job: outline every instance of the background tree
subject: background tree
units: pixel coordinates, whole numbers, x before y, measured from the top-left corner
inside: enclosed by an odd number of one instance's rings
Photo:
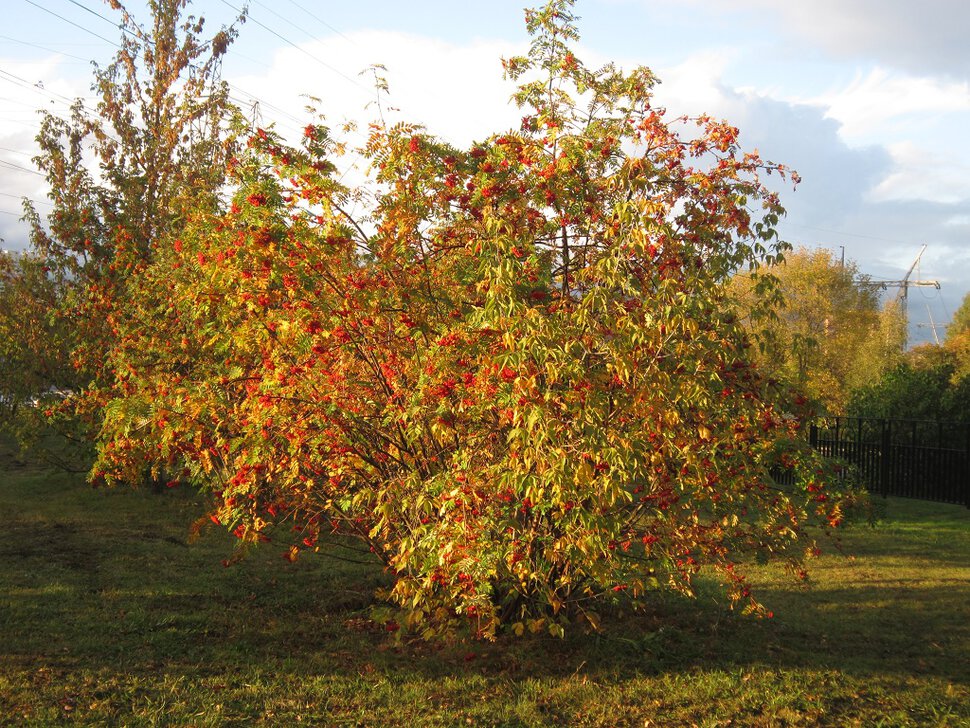
[[[62,399],[83,385],[76,368],[70,365],[70,348],[73,338],[69,320],[56,316],[66,285],[63,274],[59,275],[48,268],[45,259],[35,254],[0,253],[0,435],[21,443],[31,443],[33,457],[64,469],[84,472],[93,452],[91,442],[83,439],[74,420],[57,416],[45,402]]]
[[[899,364],[887,370],[878,378],[853,392],[848,407],[849,414],[864,417],[970,422],[970,328],[948,336],[943,345],[923,344],[907,352]]]
[[[526,16],[533,42],[528,56],[505,60],[506,73],[518,81],[522,126],[458,150],[411,124],[373,125],[362,155],[372,163],[371,207],[360,221],[346,212],[352,195],[335,172],[341,147],[324,125],[307,126],[302,149],[288,148],[272,133],[260,129],[231,166],[236,193],[228,210],[197,206],[149,264],[133,272],[126,289],[139,300],[131,314],[120,318],[109,366],[114,373],[94,477],[116,483],[134,479],[146,463],[212,493],[211,519],[230,528],[244,546],[272,538],[290,559],[329,540],[346,549],[349,537],[383,561],[394,582],[388,594],[405,626],[424,635],[443,634],[460,623],[487,637],[501,629],[562,631],[577,620],[597,626],[599,605],[620,599],[635,605],[657,587],[691,592],[693,578],[703,565],[720,576],[733,602],[757,611],[742,573],[745,558],[784,558],[797,573],[815,545],[807,524],[838,527],[856,498],[798,438],[786,388],[754,366],[747,336],[727,303],[732,271],[774,259],[780,203],[758,180],[766,170],[787,175],[785,169],[739,150],[737,129],[705,116],[668,122],[652,104],[653,75],[647,70],[587,69],[570,49],[577,37],[569,1],[555,0]],[[794,485],[781,487],[768,474],[778,462],[795,469]]]
[[[954,377],[955,363],[951,353],[942,348],[934,347],[939,349],[939,355],[932,358],[937,363],[931,366],[927,360],[918,362],[908,361],[889,370],[876,382],[856,390],[851,397],[848,411],[851,416],[963,422],[970,422],[970,377]]]
[[[955,313],[947,330],[946,338],[943,345],[952,359],[953,371],[951,378],[951,384],[955,392],[970,387],[970,293],[968,293]]]
[[[893,307],[881,308],[878,288],[870,284],[854,262],[848,261],[843,265],[827,250],[802,248],[785,254],[784,263],[771,271],[778,279],[778,293],[783,300],[770,317],[747,318],[749,328],[763,347],[760,362],[768,371],[793,383],[821,405],[822,410],[834,414],[843,414],[850,395],[855,388],[871,382],[901,358],[903,338],[901,318]],[[757,296],[746,272],[735,277],[732,288],[744,307]]]
[[[162,235],[178,227],[188,208],[217,204],[232,146],[228,133],[232,112],[228,86],[220,80],[221,61],[238,31],[226,27],[207,40],[202,38],[204,19],[184,14],[189,0],[152,0],[147,4],[151,15],[151,27],[141,27],[118,0],[111,0],[111,6],[119,13],[122,32],[119,50],[111,65],[96,69],[92,89],[101,97],[93,114],[78,100],[67,120],[45,112],[37,140],[42,153],[33,161],[47,174],[54,206],[45,226],[28,202],[27,208],[32,222],[32,247],[79,278],[98,281],[124,275],[131,267],[151,260],[153,243]],[[93,155],[97,165],[96,173],[85,161],[85,155]]]
[[[947,328],[947,340],[952,339],[962,334],[970,329],[970,292],[963,299],[961,304],[954,313],[950,324]]]
[[[28,347],[16,355],[39,364],[22,370],[23,380],[10,386],[42,401],[55,422],[73,421],[72,429],[90,440],[100,424],[101,387],[113,378],[104,358],[118,334],[117,321],[130,302],[120,300],[127,277],[151,262],[159,239],[181,226],[187,210],[217,206],[233,141],[228,129],[233,112],[227,85],[220,80],[221,61],[237,31],[226,27],[207,40],[202,37],[204,19],[185,14],[188,0],[150,0],[151,26],[142,28],[117,0],[110,4],[119,15],[122,32],[119,51],[110,66],[95,69],[93,89],[100,98],[93,114],[78,100],[67,119],[45,112],[37,138],[41,153],[33,160],[47,176],[53,208],[45,221],[26,200],[26,216],[30,224],[31,263],[9,271],[7,285],[18,300],[35,302],[29,343],[19,336],[12,341]],[[23,323],[24,307],[12,304],[0,309],[1,326],[12,330]],[[73,369],[69,386],[63,386],[60,373]],[[43,436],[43,431],[20,427],[21,432]]]

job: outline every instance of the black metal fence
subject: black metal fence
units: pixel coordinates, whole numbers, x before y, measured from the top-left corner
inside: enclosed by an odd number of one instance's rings
[[[970,426],[959,423],[933,421],[830,417],[821,420],[810,428],[810,441],[813,447],[826,456],[840,458],[855,466],[872,493],[960,504],[970,506]]]

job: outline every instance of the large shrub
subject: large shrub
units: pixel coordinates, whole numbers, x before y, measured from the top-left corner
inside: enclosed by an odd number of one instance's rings
[[[199,208],[156,261],[131,283],[133,307],[111,360],[118,377],[106,416],[96,478],[114,481],[135,478],[146,464],[214,493],[213,517],[247,543],[295,535],[287,555],[353,536],[380,558],[395,581],[387,597],[402,610],[403,626],[434,635],[464,620],[483,636],[500,628],[561,630],[576,618],[598,624],[597,605],[616,599],[640,600],[651,590],[669,586],[689,593],[698,568],[714,567],[734,601],[758,610],[744,581],[742,559],[780,557],[798,566],[814,545],[804,527],[839,525],[847,499],[792,438],[799,424],[782,390],[753,367],[747,341],[726,302],[729,275],[777,254],[773,226],[783,210],[758,177],[785,170],[739,150],[736,129],[707,117],[667,121],[650,100],[655,79],[648,70],[586,69],[569,48],[576,36],[567,2],[557,0],[527,16],[533,42],[529,56],[505,61],[506,74],[522,83],[514,99],[524,110],[521,126],[459,151],[417,127],[373,125],[363,153],[373,165],[372,193],[340,184],[341,148],[323,125],[307,126],[303,149],[286,148],[271,132],[259,130],[231,170],[239,189],[230,208],[218,214]],[[779,460],[798,471],[794,486],[780,487],[767,473]]]

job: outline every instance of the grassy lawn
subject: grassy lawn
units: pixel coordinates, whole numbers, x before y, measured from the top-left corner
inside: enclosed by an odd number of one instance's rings
[[[798,587],[778,570],[768,567],[751,572],[764,602],[777,617],[759,622],[727,612],[710,589],[695,602],[664,596],[649,613],[611,620],[602,634],[516,640],[507,643],[396,647],[366,619],[372,591],[383,579],[379,571],[324,558],[308,558],[289,565],[271,545],[229,569],[220,565],[232,546],[216,528],[189,546],[186,527],[202,513],[198,501],[185,492],[94,491],[66,477],[9,466],[0,471],[0,725],[435,725],[970,726],[970,509],[890,498],[884,521],[874,529],[862,525],[844,536],[845,557],[832,552],[814,565],[812,588]]]

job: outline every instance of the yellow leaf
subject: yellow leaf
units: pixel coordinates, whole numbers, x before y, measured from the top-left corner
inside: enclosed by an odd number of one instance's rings
[[[584,461],[580,465],[577,469],[575,476],[575,482],[578,484],[588,483],[592,479],[593,471],[589,463]]]

